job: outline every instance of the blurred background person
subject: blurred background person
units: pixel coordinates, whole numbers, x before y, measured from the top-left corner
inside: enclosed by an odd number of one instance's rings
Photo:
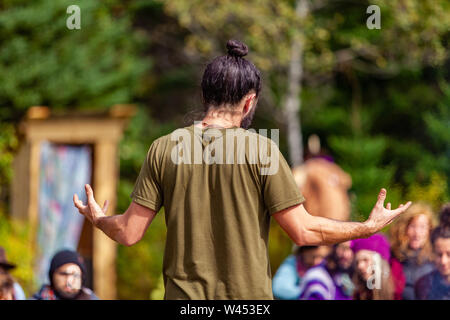
[[[15,281],[9,273],[9,271],[13,270],[17,266],[7,260],[6,253],[3,247],[0,246],[0,275],[5,276],[4,279],[11,278],[13,282],[13,300],[25,300],[26,296],[22,288],[19,283]],[[6,284],[8,282],[5,282],[5,286]]]
[[[353,272],[353,252],[350,246],[350,240],[333,246],[331,252],[323,262],[307,271],[302,280],[299,299],[304,300],[351,300],[354,292],[354,286],[351,279]]]
[[[350,200],[348,194],[348,190],[352,184],[351,176],[341,169],[327,153],[322,149],[319,137],[315,134],[308,137],[307,147],[307,151],[304,164],[293,169],[293,173],[295,180],[306,200],[304,204],[305,208],[311,215],[320,216],[337,220],[348,221],[350,217]]]
[[[432,247],[430,239],[430,235],[433,228],[433,212],[430,206],[424,203],[415,203],[396,221],[390,229],[390,239],[392,255],[401,263],[405,277],[405,287],[402,294],[402,298],[406,300],[415,300],[414,285],[418,279],[434,270],[434,265],[432,261]]]
[[[417,299],[422,300],[450,300],[450,227],[447,225],[441,225],[433,231],[431,238],[434,254],[434,262],[437,269],[431,272],[419,279],[415,285],[415,294]]]
[[[384,235],[380,234],[376,234],[368,238],[352,240],[351,247],[355,255],[355,270],[353,278],[353,282],[355,285],[354,300],[394,300],[394,283],[391,275],[389,262],[390,258],[390,246],[388,241]]]
[[[0,275],[0,300],[15,300],[14,297],[14,281],[12,277],[8,274],[4,273]]]
[[[319,264],[323,261],[330,251],[329,246],[294,246],[294,253],[285,259],[278,269],[273,278],[272,284],[272,288],[275,299],[288,300],[293,300],[298,299],[300,292],[300,288],[303,277],[307,271],[309,269]]]
[[[98,297],[89,288],[85,287],[86,269],[82,257],[77,252],[70,250],[62,250],[55,254],[50,263],[49,274],[50,284],[43,285],[39,291],[31,298],[34,300],[98,300]]]

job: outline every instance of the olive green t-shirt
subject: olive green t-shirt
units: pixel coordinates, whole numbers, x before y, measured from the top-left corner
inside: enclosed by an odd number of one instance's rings
[[[164,206],[167,235],[163,264],[163,275],[165,287],[165,299],[273,299],[271,283],[271,272],[268,253],[268,242],[270,215],[284,209],[302,203],[304,199],[295,182],[290,168],[274,142],[258,133],[240,128],[202,129],[191,125],[154,140],[150,147],[131,196],[134,201],[157,212]]]

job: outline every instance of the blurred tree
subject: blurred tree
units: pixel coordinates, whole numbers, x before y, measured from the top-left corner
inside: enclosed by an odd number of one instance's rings
[[[128,103],[135,97],[139,90],[139,78],[150,68],[149,60],[138,57],[145,40],[139,33],[132,31],[130,18],[120,1],[111,1],[95,2],[84,0],[77,1],[77,5],[81,8],[81,30],[69,30],[66,26],[66,20],[69,16],[65,11],[74,2],[69,0],[54,1],[48,0],[37,0],[32,2],[21,0],[15,1],[3,0],[0,5],[0,88],[0,120],[17,120],[31,105],[46,105],[54,109],[75,108],[104,108],[113,104]]]
[[[66,20],[69,16],[66,12],[67,7],[74,3],[70,0],[54,1],[47,0],[27,1],[14,1],[5,0],[0,3],[0,122],[8,121],[12,124],[16,124],[31,105],[45,105],[55,110],[88,109],[103,109],[115,104],[132,102],[139,94],[139,80],[150,67],[150,60],[139,55],[146,41],[144,37],[132,29],[130,18],[120,1],[95,2],[83,0],[76,2],[81,9],[81,30],[69,30],[66,26]],[[11,125],[7,127],[2,124],[0,143],[0,154],[3,154],[0,166],[0,195],[9,183],[11,159],[8,152],[13,152],[17,144],[14,139],[15,133]]]
[[[401,189],[394,185],[393,179],[396,168],[392,165],[382,165],[383,155],[386,151],[386,139],[382,137],[355,137],[351,138],[339,136],[331,136],[329,139],[330,148],[335,152],[337,162],[341,164],[342,168],[352,176],[352,190],[356,190],[358,196],[353,196],[353,220],[362,221],[366,219],[371,211],[377,199],[377,194],[374,190],[379,190],[384,186],[388,191],[386,203],[390,201],[395,208],[401,202]]]
[[[446,177],[450,177],[450,97],[450,83],[445,81],[443,78],[440,82],[440,88],[443,92],[443,96],[436,108],[426,111],[424,117],[424,122],[425,120],[427,134],[431,143],[431,147],[433,162],[433,169],[443,172]],[[446,190],[450,190],[450,180],[446,178],[447,182],[447,186]]]
[[[14,154],[14,150],[16,150],[18,142],[17,138],[15,135],[15,129],[13,125],[8,123],[4,123],[0,122],[0,212],[6,212],[9,195],[9,182],[11,181],[12,173],[12,165]]]
[[[436,172],[437,171],[432,171],[430,181],[428,184],[419,183],[415,182],[408,186],[408,190],[407,195],[408,199],[426,202],[430,204],[436,213],[441,209],[442,204],[448,203],[450,199],[448,191],[448,184],[447,186],[448,179],[444,176]]]
[[[131,247],[126,247],[119,245],[117,262],[118,278],[117,286],[118,294],[118,299],[135,300],[142,300],[149,299],[150,293],[160,285],[160,278],[162,275],[162,254],[164,250],[165,242],[165,233],[166,231],[164,217],[164,210],[162,209],[157,215],[142,240],[138,243]]]
[[[434,0],[414,1],[394,1],[380,0],[369,3],[381,6],[382,22],[382,31],[369,30],[365,24],[368,2],[323,1],[289,0],[275,2],[266,0],[240,1],[196,1],[174,0],[169,2],[164,2],[167,13],[178,18],[180,25],[191,32],[186,38],[186,50],[193,59],[198,59],[197,55],[210,56],[223,54],[226,41],[231,38],[240,39],[249,45],[251,52],[251,60],[266,73],[266,91],[273,96],[270,100],[283,111],[284,116],[279,117],[288,128],[287,136],[300,135],[299,126],[291,123],[293,116],[298,113],[300,101],[298,97],[292,97],[300,94],[299,82],[318,82],[335,70],[344,74],[352,87],[352,127],[356,133],[361,130],[360,100],[361,88],[355,72],[359,71],[370,74],[393,75],[403,68],[419,68],[425,64],[437,65],[445,59],[446,54],[442,36],[448,32],[450,16],[447,2]],[[297,139],[289,138],[289,154],[297,157],[303,153],[298,150],[302,143]],[[290,158],[292,165],[298,164],[302,159]]]
[[[119,246],[117,261],[117,286],[119,299],[148,299],[151,292],[158,288],[161,276],[166,230],[164,218],[164,209],[161,209],[141,241],[132,247]],[[173,123],[161,124],[150,117],[147,108],[140,106],[136,115],[131,121],[126,130],[120,146],[120,154],[121,162],[120,179],[118,185],[118,195],[117,212],[125,212],[131,201],[130,195],[151,143],[160,136],[168,133],[175,129]]]
[[[75,2],[68,0],[37,0],[32,2],[24,0],[1,0],[0,5],[0,204],[6,207],[7,193],[11,176],[12,157],[18,145],[14,126],[23,116],[29,107],[35,105],[47,105],[55,112],[78,110],[105,109],[114,104],[138,102],[143,90],[141,79],[150,70],[151,62],[150,57],[142,55],[148,40],[143,33],[132,27],[132,10],[128,7],[130,3],[117,0],[97,1],[79,0]],[[125,137],[125,141],[137,149],[129,148],[122,153],[125,174],[130,164],[144,159],[147,147],[140,144],[141,138],[131,144],[127,137],[135,139],[140,133]],[[66,8],[75,3],[81,10],[81,30],[69,30],[66,26],[66,20],[70,15],[66,13]],[[129,278],[120,277],[125,272],[120,268],[128,264],[119,262],[119,288],[126,287],[121,281],[128,281]],[[14,235],[8,233],[2,242],[13,245],[19,243]],[[16,254],[23,254],[23,259],[28,259],[28,252],[19,246],[10,250]],[[18,276],[27,281],[32,277],[31,268],[22,278],[20,268]],[[129,258],[127,252],[119,249],[119,261]],[[119,184],[119,190],[127,189],[127,179]],[[134,293],[127,291],[128,298],[132,298]],[[148,278],[150,270],[142,278]],[[149,139],[141,139],[148,143]]]

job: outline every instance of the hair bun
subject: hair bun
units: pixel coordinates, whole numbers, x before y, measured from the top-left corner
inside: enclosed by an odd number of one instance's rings
[[[237,40],[229,40],[227,43],[227,45],[228,55],[238,57],[242,57],[248,54],[248,46],[243,43]]]

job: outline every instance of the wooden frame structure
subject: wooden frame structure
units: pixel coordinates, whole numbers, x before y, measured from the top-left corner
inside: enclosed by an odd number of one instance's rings
[[[123,131],[130,117],[134,116],[135,108],[131,105],[117,105],[110,108],[108,112],[84,114],[77,114],[51,115],[49,108],[45,107],[30,107],[25,120],[20,125],[19,130],[22,142],[13,164],[14,174],[11,197],[11,210],[12,218],[26,220],[30,223],[33,239],[36,239],[39,216],[39,198],[40,146],[43,141],[65,144],[88,144],[92,146],[93,153],[92,174],[92,183],[96,199],[101,205],[107,198],[110,202],[108,213],[115,212],[116,202],[116,188],[119,171],[118,144],[122,137]],[[94,292],[102,299],[116,299],[116,243],[109,238],[96,228],[83,228],[83,233],[90,245],[88,254],[92,255],[92,275]]]

